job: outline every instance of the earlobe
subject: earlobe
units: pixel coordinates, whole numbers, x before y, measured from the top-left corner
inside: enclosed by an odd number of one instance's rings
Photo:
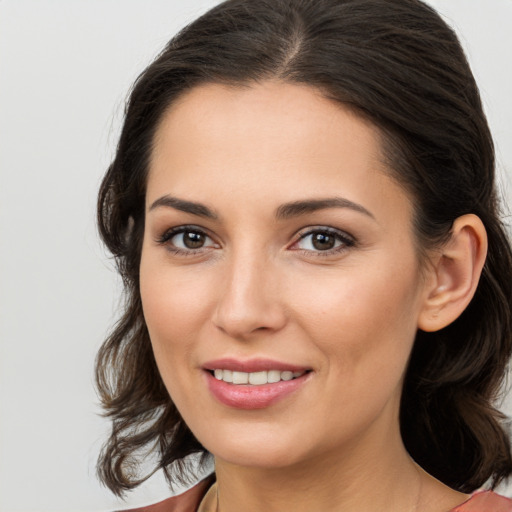
[[[422,330],[430,332],[440,330],[454,321],[465,309],[473,297],[479,281],[487,253],[487,237],[485,228],[480,218],[472,214],[468,214],[457,218],[452,227],[450,239],[436,254],[429,272],[431,273],[423,305],[418,321],[418,327]]]

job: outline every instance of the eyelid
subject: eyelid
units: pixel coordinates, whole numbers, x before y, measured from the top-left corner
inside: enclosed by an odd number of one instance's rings
[[[291,250],[302,251],[308,254],[312,254],[316,256],[328,256],[343,252],[356,245],[356,241],[355,237],[342,230],[328,226],[312,226],[302,229],[297,236],[297,240],[295,240],[290,248]],[[334,236],[337,240],[342,242],[341,244],[330,249],[324,250],[317,250],[297,248],[292,248],[295,246],[302,240],[316,233],[327,233]]]
[[[176,254],[191,255],[206,250],[208,250],[212,247],[218,246],[214,239],[205,228],[194,225],[181,225],[170,228],[164,231],[162,235],[157,236],[155,240],[157,244],[166,246],[168,250]],[[170,240],[175,236],[187,232],[193,232],[202,234],[213,242],[213,244],[208,245],[196,248],[190,248],[184,249],[170,244]]]
[[[356,245],[356,241],[355,237],[345,231],[330,226],[320,225],[315,226],[309,226],[300,230],[297,234],[293,243],[288,248],[289,250],[300,251],[308,255],[321,256],[328,256],[341,253]],[[176,254],[185,255],[191,255],[215,248],[221,247],[207,229],[194,225],[179,225],[165,230],[162,235],[157,236],[155,240],[157,244],[165,246],[170,251]],[[316,233],[326,233],[335,237],[341,244],[330,249],[323,250],[307,249],[296,247],[300,241]],[[202,234],[214,243],[196,248],[180,248],[168,242],[176,235],[187,232],[194,232]]]

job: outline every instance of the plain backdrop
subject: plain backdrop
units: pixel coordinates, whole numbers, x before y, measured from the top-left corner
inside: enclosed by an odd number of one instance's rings
[[[201,0],[0,0],[0,512],[84,511],[95,512],[131,507],[161,500],[170,494],[159,475],[121,503],[97,483],[94,472],[95,459],[109,426],[100,416],[93,384],[94,355],[118,311],[121,287],[110,259],[99,243],[95,228],[95,198],[100,179],[112,157],[122,117],[123,104],[130,84],[177,30],[218,2]],[[501,184],[506,204],[512,198],[512,0],[430,0],[459,32],[479,83],[497,145]],[[504,411],[512,411],[512,406],[504,402]]]

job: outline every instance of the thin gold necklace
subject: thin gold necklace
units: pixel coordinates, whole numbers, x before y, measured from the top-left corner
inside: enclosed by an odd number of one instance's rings
[[[421,476],[419,468],[417,464],[413,461],[416,472],[418,479],[418,489],[415,506],[413,507],[415,508],[410,511],[413,512],[418,512],[418,511],[422,496],[423,484],[423,479]],[[217,508],[218,510],[218,505]]]

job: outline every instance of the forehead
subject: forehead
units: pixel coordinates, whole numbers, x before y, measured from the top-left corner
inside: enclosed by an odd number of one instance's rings
[[[389,172],[384,163],[379,129],[344,106],[326,98],[320,91],[309,86],[268,81],[249,86],[234,87],[216,84],[207,84],[193,88],[173,103],[164,115],[156,132],[151,160],[147,196],[148,201],[154,200],[158,194],[167,193],[205,202],[210,202],[220,187],[229,188],[233,196],[275,198],[276,203],[302,199],[304,195],[325,197],[334,194],[352,194],[352,198],[376,206],[390,195],[402,194],[407,202],[404,192],[389,177]]]
[[[228,140],[235,141],[250,136],[255,143],[275,140],[283,147],[300,137],[318,142],[319,137],[323,137],[326,142],[334,124],[338,124],[335,135],[347,139],[358,140],[359,145],[368,143],[366,149],[372,146],[374,157],[380,158],[379,149],[375,142],[381,137],[378,128],[353,112],[348,107],[326,98],[319,89],[306,85],[267,80],[263,82],[236,86],[210,83],[197,86],[179,96],[165,112],[156,131],[154,147],[157,151],[162,144],[168,143],[171,136],[182,142],[193,132],[199,133],[200,128],[203,132],[200,136],[206,144],[210,140],[216,144],[220,140]],[[281,128],[287,128],[288,132],[283,132]],[[345,126],[339,124],[343,119]]]

